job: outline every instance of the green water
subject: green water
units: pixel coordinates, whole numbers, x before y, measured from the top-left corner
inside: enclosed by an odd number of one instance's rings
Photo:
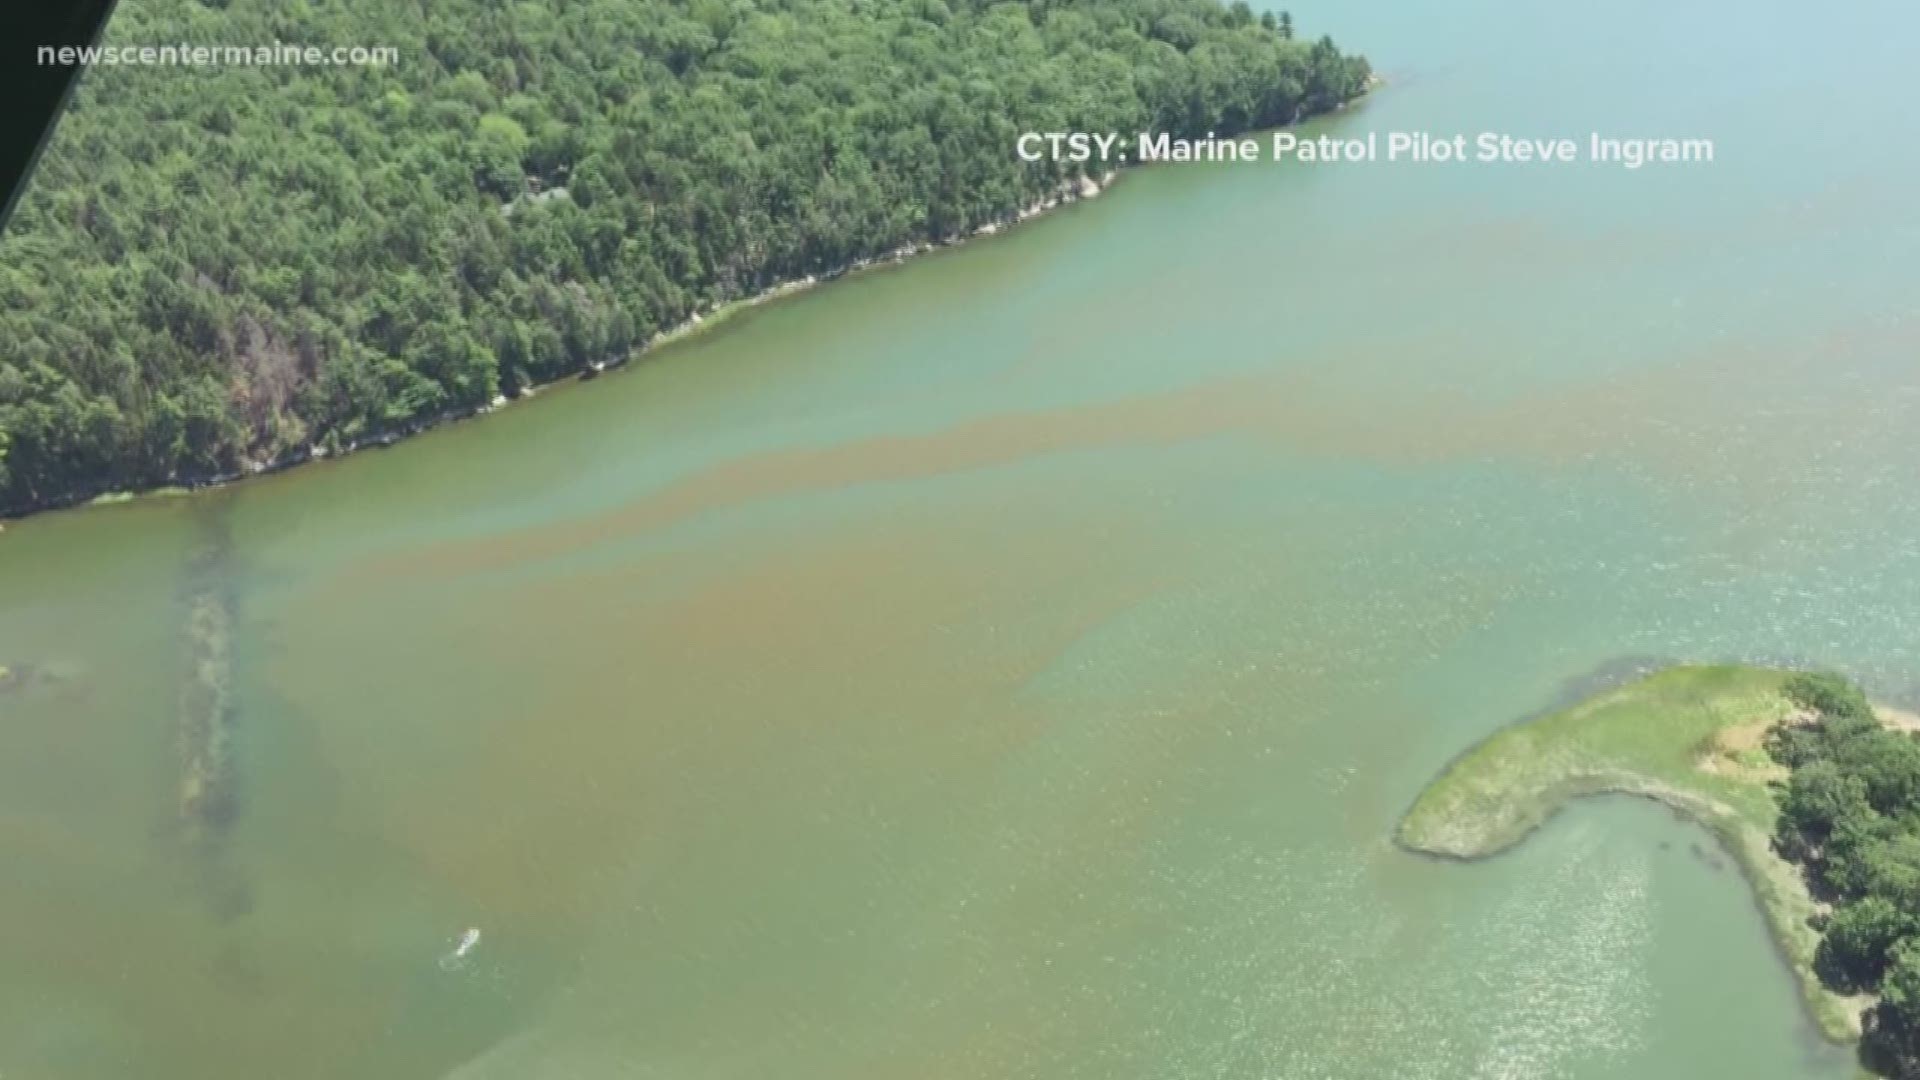
[[[1470,742],[1632,657],[1797,659],[1839,664],[1898,701],[1920,688],[1920,347],[1911,192],[1920,169],[1902,78],[1920,10],[1872,0],[1829,11],[1705,0],[1573,10],[1512,0],[1369,0],[1295,14],[1367,50],[1394,85],[1327,129],[1711,136],[1719,162],[1689,169],[1218,166],[1139,171],[1102,198],[1008,235],[778,304],[624,372],[382,451],[196,497],[32,518],[0,535],[0,663],[35,663],[36,678],[0,696],[0,1077],[1176,1078],[1673,1080],[1847,1076],[1849,1059],[1814,1036],[1740,881],[1700,833],[1645,805],[1602,802],[1564,815],[1517,853],[1473,868],[1411,859],[1385,837],[1423,781]],[[213,842],[192,842],[178,820],[181,624],[210,535],[231,543],[215,570],[235,604],[240,814]],[[464,967],[436,963],[467,925],[485,934]]]

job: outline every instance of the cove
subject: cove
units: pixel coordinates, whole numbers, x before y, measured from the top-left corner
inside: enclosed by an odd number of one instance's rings
[[[1367,49],[1389,88],[1302,137],[1404,130],[1710,135],[1717,161],[1684,169],[1202,165],[1140,169],[1100,198],[1000,236],[757,308],[617,373],[395,446],[201,495],[33,517],[0,534],[0,665],[27,674],[0,688],[0,1068],[8,1078],[747,1076],[1324,1077],[1840,1078],[1852,1063],[1813,1029],[1744,884],[1692,827],[1648,805],[1573,806],[1504,857],[1468,868],[1413,858],[1391,842],[1400,814],[1456,754],[1622,658],[1835,665],[1899,706],[1920,686],[1920,404],[1912,369],[1915,146],[1876,137],[1899,123],[1898,48],[1917,13],[1886,2],[1831,12],[1630,3],[1600,22],[1513,1],[1363,3],[1296,16]],[[217,597],[228,743],[202,756],[232,799],[216,820],[183,820],[182,706],[203,598]],[[1802,58],[1845,46],[1861,81],[1843,110]],[[479,944],[444,970],[469,928]]]

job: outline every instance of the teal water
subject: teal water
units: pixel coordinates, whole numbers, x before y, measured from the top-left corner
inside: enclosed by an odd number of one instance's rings
[[[1408,858],[1385,837],[1422,782],[1471,742],[1631,657],[1798,659],[1842,666],[1894,701],[1920,689],[1920,329],[1913,302],[1920,225],[1906,204],[1920,165],[1897,78],[1920,13],[1885,2],[1823,12],[1707,1],[1571,12],[1506,0],[1367,2],[1295,14],[1368,51],[1392,85],[1324,130],[1713,137],[1719,161],[1686,169],[1229,165],[1138,170],[1100,199],[1000,237],[773,305],[623,372],[401,445],[195,497],[33,518],[0,534],[0,663],[34,666],[0,707],[0,1077],[764,1077],[1805,1078],[1849,1075],[1847,1054],[1818,1043],[1739,879],[1700,833],[1648,806],[1610,802],[1574,809],[1510,856],[1468,868]],[[212,844],[188,842],[178,816],[181,623],[208,535],[229,535],[240,814]],[[435,963],[468,925],[485,937],[459,971]]]

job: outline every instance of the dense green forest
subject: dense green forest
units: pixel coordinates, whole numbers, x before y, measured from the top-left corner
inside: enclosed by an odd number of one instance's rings
[[[1078,166],[1019,161],[1013,143],[1026,130],[1241,132],[1328,110],[1365,92],[1369,68],[1328,41],[1295,40],[1291,18],[1195,0],[123,0],[103,44],[394,46],[402,59],[387,67],[99,66],[86,74],[0,246],[0,514],[110,490],[203,480],[312,451],[335,452],[630,353],[661,332],[719,304],[905,246],[965,235],[1057,193]]]
[[[1804,864],[1815,893],[1834,904],[1815,959],[1821,979],[1842,993],[1877,992],[1880,1001],[1867,1015],[1863,1057],[1877,1070],[1900,1078],[1920,1078],[1920,738],[1882,725],[1860,690],[1836,676],[1812,675],[1795,679],[1788,692],[1817,718],[1812,723],[1778,728],[1770,740],[1769,752],[1792,770],[1782,797],[1777,842],[1782,853]]]

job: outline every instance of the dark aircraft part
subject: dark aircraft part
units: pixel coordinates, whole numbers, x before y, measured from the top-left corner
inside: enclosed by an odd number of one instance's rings
[[[0,101],[6,104],[0,119],[0,182],[4,182],[4,201],[0,201],[0,228],[4,228],[30,176],[35,161],[82,70],[77,63],[59,64],[61,48],[76,49],[95,44],[117,0],[12,0],[0,10]]]

